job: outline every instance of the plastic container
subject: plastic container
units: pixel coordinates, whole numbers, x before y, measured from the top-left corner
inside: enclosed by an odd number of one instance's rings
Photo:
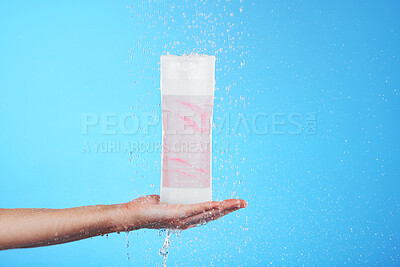
[[[171,55],[161,56],[161,86],[162,108],[162,166],[160,202],[190,204],[211,201],[212,197],[212,170],[211,166],[212,154],[212,129],[211,131],[215,78],[215,56],[191,54],[190,55],[178,56]]]

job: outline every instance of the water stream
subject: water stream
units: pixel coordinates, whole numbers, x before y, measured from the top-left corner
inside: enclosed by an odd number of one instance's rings
[[[170,239],[171,235],[175,233],[177,236],[178,238],[181,232],[181,230],[169,229],[161,229],[159,232],[160,237],[165,231],[166,236],[163,245],[160,250],[159,253],[160,256],[163,257],[162,266],[167,267],[166,262],[168,258],[169,250],[171,244]]]

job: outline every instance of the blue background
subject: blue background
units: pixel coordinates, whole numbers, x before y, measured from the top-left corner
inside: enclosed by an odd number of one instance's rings
[[[178,237],[173,237],[168,264],[189,266],[280,265],[384,265],[398,265],[400,260],[399,245],[400,232],[399,161],[400,69],[399,2],[395,1],[243,1],[159,1],[155,2],[123,1],[0,1],[0,206],[4,208],[29,207],[62,208],[83,205],[121,203],[145,194],[159,193],[160,179],[160,151],[130,153],[122,148],[128,142],[161,142],[161,123],[157,123],[146,132],[129,135],[120,132],[117,124],[115,134],[103,134],[101,114],[116,114],[115,122],[121,114],[160,116],[159,56],[166,53],[179,54],[194,52],[216,55],[216,85],[214,115],[215,128],[221,125],[226,114],[252,122],[256,114],[263,114],[256,123],[257,127],[269,127],[267,134],[255,133],[251,123],[249,132],[243,123],[237,127],[232,123],[218,133],[214,130],[213,141],[222,144],[224,149],[213,153],[214,199],[238,197],[248,200],[248,208],[202,227],[185,231]],[[130,248],[126,247],[126,234],[114,234],[56,246],[0,252],[0,266],[152,266],[162,263],[158,253],[164,240],[155,230],[141,230],[129,234]],[[121,144],[121,151],[83,152],[85,142],[90,145],[96,142]],[[83,135],[82,118],[87,113],[99,115],[100,122]],[[307,133],[307,113],[315,114],[316,133]],[[291,135],[294,124],[289,121],[290,114],[299,114],[295,121],[305,128]],[[275,114],[280,122],[279,131],[273,131]]]

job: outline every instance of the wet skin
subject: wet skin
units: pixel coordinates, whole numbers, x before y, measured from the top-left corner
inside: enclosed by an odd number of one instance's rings
[[[161,229],[166,228],[183,230],[213,221],[232,212],[248,206],[244,200],[233,199],[225,200],[220,202],[214,201],[188,205],[178,204],[168,204],[160,202],[158,195],[148,195],[123,204],[86,206],[64,209],[0,209],[0,250],[16,248],[26,248],[52,245],[80,240],[91,237],[115,232],[130,231],[144,228],[155,229]]]

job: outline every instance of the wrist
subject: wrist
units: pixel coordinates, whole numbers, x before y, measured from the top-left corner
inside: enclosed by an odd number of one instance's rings
[[[110,205],[109,222],[112,232],[117,232],[130,231],[140,229],[140,221],[138,212],[132,204],[131,202],[127,203]]]

